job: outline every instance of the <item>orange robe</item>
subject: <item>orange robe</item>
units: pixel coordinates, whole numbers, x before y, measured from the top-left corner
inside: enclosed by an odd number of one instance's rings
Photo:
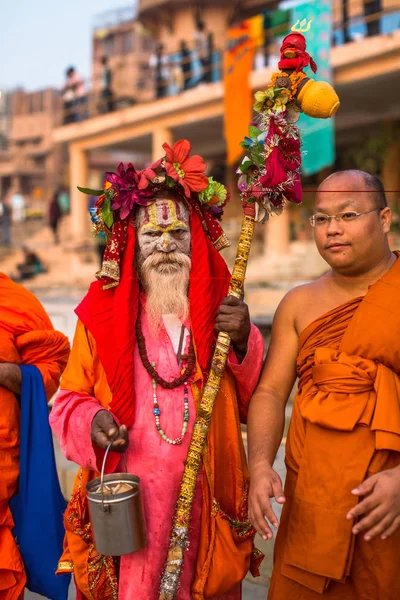
[[[18,364],[30,364],[38,367],[42,375],[48,399],[57,391],[59,379],[68,359],[69,345],[67,338],[54,330],[51,322],[40,303],[33,295],[20,285],[13,282],[5,275],[0,273],[0,362],[10,362]],[[13,600],[18,598],[23,590],[26,580],[23,563],[12,533],[14,523],[8,504],[17,489],[19,472],[19,404],[14,394],[6,388],[0,386],[0,600]]]
[[[311,600],[323,597],[344,600],[398,600],[400,596],[400,530],[386,540],[376,539],[366,543],[361,535],[352,535],[353,522],[346,519],[347,512],[358,502],[351,492],[358,484],[375,473],[400,465],[400,266],[399,259],[388,273],[370,288],[365,297],[355,299],[323,315],[306,328],[300,336],[297,366],[299,381],[286,448],[287,477],[285,487],[287,500],[284,506],[275,549],[275,564],[268,599],[273,600]]]

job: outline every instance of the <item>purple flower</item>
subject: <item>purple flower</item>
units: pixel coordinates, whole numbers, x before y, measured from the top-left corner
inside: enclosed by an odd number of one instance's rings
[[[218,220],[221,220],[223,213],[223,208],[222,206],[212,205],[209,209],[209,213],[215,218]]]
[[[247,175],[245,174],[241,174],[238,180],[237,186],[238,185],[239,192],[244,192],[246,189],[248,185],[247,179]]]
[[[153,196],[153,192],[149,189],[140,189],[139,185],[141,178],[141,173],[137,171],[131,162],[126,166],[120,162],[116,173],[108,172],[105,174],[105,178],[110,184],[115,193],[111,205],[111,211],[119,210],[122,221],[127,218],[133,210],[135,205],[145,206]]]

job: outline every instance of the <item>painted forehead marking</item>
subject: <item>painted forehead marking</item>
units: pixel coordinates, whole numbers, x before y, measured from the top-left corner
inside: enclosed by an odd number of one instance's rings
[[[160,227],[158,226],[166,227],[178,224],[182,224],[189,225],[188,213],[180,203],[175,201],[166,199],[166,200],[156,202],[144,208],[144,217],[141,221],[140,226],[150,225]]]

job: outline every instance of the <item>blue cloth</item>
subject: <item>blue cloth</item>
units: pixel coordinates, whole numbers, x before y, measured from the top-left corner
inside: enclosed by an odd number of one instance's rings
[[[22,376],[20,434],[20,465],[19,492],[11,499],[10,506],[15,523],[13,532],[24,562],[27,578],[26,588],[51,600],[67,600],[70,575],[56,576],[57,564],[63,550],[64,529],[63,524],[63,514],[66,508],[66,503],[62,495],[57,475],[52,437],[48,419],[48,409],[44,386],[40,371],[35,366],[21,366]]]

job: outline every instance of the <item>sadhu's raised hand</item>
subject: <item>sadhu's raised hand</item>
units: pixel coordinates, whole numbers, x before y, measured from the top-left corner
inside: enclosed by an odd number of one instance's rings
[[[247,305],[242,300],[232,296],[228,296],[222,303],[219,309],[216,319],[216,330],[227,332],[230,336],[235,350],[238,351],[241,355],[245,355],[247,351],[247,347],[251,326],[249,312]]]
[[[394,533],[400,527],[400,467],[380,472],[370,477],[353,490],[352,493],[363,498],[347,515],[347,519],[360,519],[355,523],[352,531],[354,535],[364,532],[364,539],[368,541],[379,535],[381,539],[385,539]]]
[[[286,501],[283,489],[282,482],[279,476],[267,462],[255,467],[251,471],[249,497],[249,519],[253,526],[264,540],[272,539],[273,535],[272,531],[268,523],[268,521],[277,529],[279,522],[272,508],[270,498],[274,497],[278,503],[282,504]]]
[[[127,427],[124,424],[119,427],[113,418],[110,412],[106,410],[100,410],[93,419],[91,427],[91,439],[99,448],[106,449],[111,441],[114,440],[110,449],[115,452],[124,453],[128,447],[129,443]]]

